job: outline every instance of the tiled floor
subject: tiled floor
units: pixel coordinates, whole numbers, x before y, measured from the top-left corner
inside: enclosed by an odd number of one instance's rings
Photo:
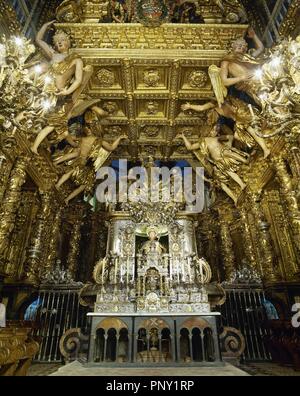
[[[62,367],[50,376],[149,376],[153,377],[158,376],[184,376],[182,377],[191,376],[250,376],[245,372],[229,364],[225,364],[225,366],[216,368],[212,367],[191,367],[187,368],[183,367],[139,368],[123,368],[85,367],[80,363],[76,361]]]
[[[163,368],[155,369],[133,368],[127,369],[127,374],[123,370],[125,369],[116,369],[108,368],[103,369],[97,368],[84,368],[77,362],[75,362],[70,365],[64,366],[60,364],[50,363],[36,363],[31,366],[28,373],[28,376],[75,376],[79,375],[92,376],[96,375],[101,376],[111,375],[116,376],[122,375],[127,376],[148,375],[146,376],[169,375],[167,376],[174,375],[187,376],[194,375],[198,376],[203,375],[225,375],[230,376],[243,375],[260,376],[300,376],[300,372],[296,372],[291,368],[283,367],[273,363],[255,363],[241,364],[238,369],[235,367],[229,365],[222,369],[202,368]]]

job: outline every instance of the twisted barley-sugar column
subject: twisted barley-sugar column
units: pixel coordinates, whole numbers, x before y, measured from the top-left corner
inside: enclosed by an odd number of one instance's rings
[[[233,245],[228,222],[224,220],[220,220],[219,222],[220,226],[220,231],[222,250],[225,274],[225,281],[228,281],[234,277],[235,271],[235,267],[234,262],[235,262],[233,250]]]
[[[252,268],[256,269],[258,272],[262,272],[261,271],[258,264],[256,259],[255,252],[252,239],[251,231],[245,206],[240,209],[241,218],[242,222],[242,232],[244,236],[244,250],[247,258]]]
[[[79,246],[81,237],[81,219],[76,219],[73,224],[72,230],[72,234],[70,240],[70,248],[68,256],[68,262],[67,260],[68,269],[72,276],[72,279],[75,279],[77,273],[78,267]]]
[[[48,274],[52,272],[54,268],[56,261],[58,253],[58,251],[57,247],[60,235],[60,231],[62,219],[62,208],[57,205],[59,204],[55,203],[52,207],[53,220],[51,224],[51,234],[49,243],[48,248],[48,256],[47,254],[45,265],[43,270],[44,274]]]
[[[286,163],[283,158],[279,157],[273,159],[273,163],[276,174],[280,183],[280,190],[284,198],[285,203],[287,208],[287,214],[290,221],[292,230],[295,247],[299,254],[300,250],[300,215],[296,192],[294,191],[293,186],[292,179],[287,169]],[[296,273],[300,272],[300,263],[298,260],[297,264],[298,268],[294,269]]]
[[[10,235],[14,228],[15,221],[17,212],[20,204],[21,196],[21,189],[26,179],[26,174],[27,158],[19,158],[15,163],[8,182],[6,191],[3,200],[0,214],[1,218],[0,227],[0,257],[5,260],[5,255],[8,247],[9,239]]]
[[[261,205],[261,192],[257,193],[249,193],[250,205],[252,212],[254,216],[257,230],[258,240],[259,245],[262,256],[260,261],[262,270],[263,272],[262,277],[265,282],[273,282],[277,280],[274,269],[273,260],[273,253],[270,234],[269,231],[270,226],[265,219],[263,211]]]
[[[32,284],[38,286],[40,278],[40,267],[42,263],[42,254],[44,246],[45,241],[47,224],[51,211],[51,203],[53,199],[53,192],[41,192],[41,204],[37,215],[37,219],[30,245],[26,262],[25,269],[26,283]]]

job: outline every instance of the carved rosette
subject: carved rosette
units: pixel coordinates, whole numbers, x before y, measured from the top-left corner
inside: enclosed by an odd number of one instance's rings
[[[98,69],[96,76],[101,87],[111,87],[114,85],[115,81],[115,77],[114,72],[108,69],[103,68],[99,70]]]
[[[203,71],[199,70],[195,70],[191,72],[188,77],[188,82],[191,87],[196,88],[202,88],[206,86],[208,79],[208,74]]]

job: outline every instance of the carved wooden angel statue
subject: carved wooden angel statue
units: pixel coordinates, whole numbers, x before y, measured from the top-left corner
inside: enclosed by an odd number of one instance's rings
[[[251,148],[256,144],[262,149],[265,159],[271,153],[264,139],[256,134],[256,131],[253,125],[258,119],[258,110],[254,108],[249,109],[249,105],[235,97],[227,96],[227,89],[223,84],[221,79],[220,70],[216,65],[209,66],[209,74],[217,102],[214,101],[210,101],[202,105],[193,105],[189,103],[182,105],[182,110],[185,111],[190,109],[199,112],[208,111],[208,117],[209,123],[213,125],[217,123],[220,116],[234,120],[234,125],[233,130],[234,134],[234,138],[242,142]]]
[[[68,122],[71,118],[77,117],[81,115],[89,108],[101,117],[104,117],[108,115],[103,109],[95,105],[100,101],[97,99],[92,99],[90,100],[78,100],[76,105],[73,107],[69,113],[65,113],[65,108],[64,106],[58,110],[54,109],[47,117],[47,121],[49,124],[40,131],[37,136],[31,148],[32,152],[38,155],[38,149],[41,143],[51,134],[52,143],[57,143],[64,139],[73,147],[77,147],[78,144],[75,138],[69,133]],[[56,132],[53,137],[53,133]]]
[[[256,144],[263,150],[264,158],[269,157],[270,151],[266,144],[265,139],[257,135],[255,129],[251,124],[254,120],[248,106],[243,102],[236,98],[229,98],[219,107],[217,103],[212,101],[206,103],[202,105],[198,105],[187,103],[182,106],[182,110],[185,111],[190,109],[199,112],[208,111],[208,115],[209,123],[217,123],[218,117],[222,116],[234,120],[234,125],[233,129],[234,135],[234,139],[239,140],[251,148]]]
[[[70,169],[60,178],[56,185],[58,189],[68,180],[72,178],[75,183],[79,186],[67,197],[66,202],[67,203],[83,191],[91,190],[94,184],[95,178],[95,171],[99,170],[109,156],[111,152],[117,148],[121,140],[127,138],[127,136],[123,135],[118,138],[111,144],[94,135],[91,129],[95,115],[93,111],[88,110],[85,114],[86,125],[84,128],[84,132],[85,136],[80,139],[80,143],[78,148],[74,148],[70,152],[55,160],[56,165],[67,161],[71,161],[69,165]],[[90,158],[93,161],[94,167],[88,165],[87,163]]]
[[[64,31],[60,30],[56,32],[53,38],[54,48],[42,39],[49,27],[52,26],[55,21],[51,21],[43,25],[39,32],[37,33],[36,40],[37,45],[41,48],[48,61],[41,64],[40,69],[41,73],[47,73],[53,77],[56,87],[58,91],[57,96],[67,96],[72,94],[79,88],[83,81],[83,76],[84,72],[82,59],[76,54],[70,53],[71,41],[68,35]]]
[[[84,113],[87,108],[96,104],[99,100],[84,100],[79,98],[83,90],[86,86],[93,72],[93,68],[89,66],[84,67],[82,59],[78,55],[70,53],[71,42],[69,37],[64,31],[57,31],[53,39],[56,51],[42,39],[48,29],[54,22],[54,21],[45,24],[38,33],[36,39],[36,43],[44,52],[49,62],[44,62],[39,65],[42,73],[47,73],[49,77],[53,82],[47,86],[47,90],[52,93],[55,92],[56,97],[64,97],[63,101],[58,101],[57,106],[47,116],[47,126],[40,131],[32,147],[32,151],[36,154],[40,144],[50,133],[55,132],[55,140],[60,141],[66,138],[71,145],[77,146],[72,137],[69,135],[67,125],[69,120]],[[101,115],[106,115],[105,111],[101,111]]]
[[[247,33],[249,38],[253,39],[255,46],[255,50],[250,53],[252,54],[247,53],[248,49],[248,45],[244,38],[237,39],[232,44],[232,51],[224,57],[221,63],[221,69],[220,73],[222,81],[225,87],[235,86],[235,88],[246,93],[251,97],[259,104],[260,102],[258,97],[256,96],[257,88],[260,84],[259,75],[261,63],[256,60],[264,51],[264,45],[258,37],[253,29],[249,28]]]
[[[222,137],[217,136],[217,126],[215,126],[208,137],[200,137],[199,142],[192,144],[188,140],[183,133],[179,136],[184,140],[186,147],[189,151],[193,151],[196,156],[209,175],[218,182],[220,186],[226,194],[232,198],[235,203],[237,202],[237,198],[233,191],[228,187],[228,183],[232,180],[239,185],[242,191],[246,186],[246,185],[236,172],[241,164],[248,164],[248,159],[247,154],[232,147],[233,135],[221,136]]]

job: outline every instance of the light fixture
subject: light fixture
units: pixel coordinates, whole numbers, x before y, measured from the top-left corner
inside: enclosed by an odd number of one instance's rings
[[[257,69],[254,74],[254,75],[257,79],[261,79],[263,76],[263,70],[261,69]]]
[[[19,37],[15,37],[15,44],[20,47],[23,46],[24,43],[22,38]]]
[[[36,65],[34,68],[34,70],[36,74],[40,74],[42,72],[42,68],[41,65]]]
[[[46,111],[50,109],[51,108],[51,104],[49,100],[45,100],[43,103],[43,109]]]
[[[46,76],[44,81],[46,85],[47,84],[51,84],[53,80],[50,76]]]
[[[270,66],[275,68],[279,66],[281,63],[281,58],[278,56],[277,56],[273,58],[270,63]]]

